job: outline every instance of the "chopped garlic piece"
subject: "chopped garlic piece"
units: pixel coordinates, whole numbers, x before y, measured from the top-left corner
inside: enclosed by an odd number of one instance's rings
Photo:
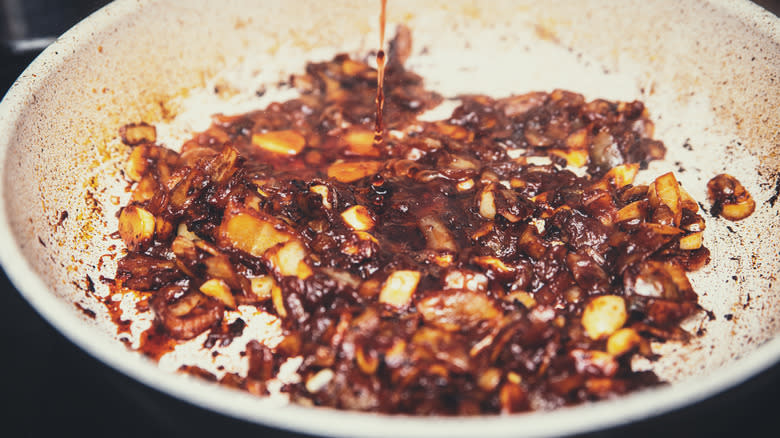
[[[308,379],[305,384],[306,390],[311,393],[316,393],[323,389],[333,378],[335,375],[333,371],[328,368],[326,368],[319,371]]]
[[[222,279],[212,278],[203,283],[200,287],[199,290],[206,295],[216,299],[230,308],[235,308],[236,304],[235,299],[232,294],[228,285]]]
[[[371,215],[370,211],[365,207],[361,205],[355,205],[342,212],[341,216],[345,223],[353,229],[359,231],[366,231],[371,229],[375,226],[375,222]]]
[[[392,272],[383,285],[379,297],[379,302],[396,307],[405,307],[411,300],[411,298],[416,289],[420,279],[420,273],[416,271],[406,270],[401,270]]]
[[[154,236],[155,230],[155,219],[154,215],[145,209],[134,205],[130,205],[122,210],[119,219],[118,229],[120,236],[130,250],[132,251],[141,249],[149,244]]]
[[[584,309],[581,322],[589,337],[593,339],[598,339],[610,335],[622,327],[627,319],[627,315],[625,301],[622,297],[613,295],[603,295],[595,298],[588,303]]]
[[[329,199],[329,190],[327,186],[323,185],[315,185],[310,187],[310,191],[314,193],[319,194],[322,198],[322,202],[323,206],[327,209],[331,209],[332,205]]]
[[[628,352],[640,343],[641,338],[635,329],[630,328],[623,328],[610,335],[607,341],[607,352],[614,356],[619,356]]]
[[[493,193],[491,190],[487,189],[482,192],[480,199],[479,210],[480,215],[487,219],[491,220],[495,218],[496,212],[496,208]]]
[[[258,277],[250,279],[251,291],[259,301],[266,300],[272,297],[272,288],[277,287],[274,279],[270,276],[266,275],[264,276]]]
[[[296,155],[305,147],[306,141],[303,135],[293,130],[281,130],[279,131],[269,131],[264,133],[254,134],[252,137],[252,144],[270,152],[286,155]]]

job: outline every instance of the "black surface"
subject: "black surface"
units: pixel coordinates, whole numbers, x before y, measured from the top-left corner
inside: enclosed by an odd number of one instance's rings
[[[63,33],[81,19],[107,2],[106,0],[0,0],[0,38],[11,40],[19,40],[35,38],[46,38],[55,37]]]
[[[110,369],[86,354],[67,340],[42,319],[16,291],[4,274],[0,273],[0,402],[0,437],[49,436],[208,436],[223,437],[234,436],[287,437],[300,436],[235,420],[193,406],[146,387]],[[629,425],[585,435],[589,438],[730,436],[735,437],[780,437],[780,363],[741,385],[715,397],[674,412]],[[11,55],[0,51],[0,97],[33,58],[35,54]],[[777,13],[780,9],[775,1],[758,2]]]

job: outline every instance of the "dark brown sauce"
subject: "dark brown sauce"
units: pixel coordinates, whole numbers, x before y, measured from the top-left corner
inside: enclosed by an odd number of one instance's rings
[[[340,54],[331,61],[307,64],[305,73],[291,78],[302,97],[242,115],[215,115],[213,125],[184,144],[180,154],[151,143],[136,145],[142,168],[130,208],[146,212],[162,225],[153,235],[125,232],[129,251],[118,263],[117,284],[149,293],[156,323],[142,335],[140,351],[156,360],[181,341],[209,332],[206,347],[230,342],[243,331],[244,321],[224,324],[224,310],[243,303],[278,314],[285,338],[273,351],[254,339],[247,344],[248,378],[229,377],[231,384],[260,395],[286,358],[302,355],[301,382],[284,386],[294,401],[343,409],[417,414],[471,415],[536,409],[532,400],[550,408],[610,397],[661,383],[652,372],[633,372],[630,359],[635,353],[654,359],[649,341],[689,338],[678,323],[701,309],[685,273],[706,263],[710,254],[700,240],[704,222],[694,201],[666,198],[678,184],[671,173],[658,178],[651,187],[631,185],[640,162],[664,157],[664,144],[646,137],[653,127],[641,102],[586,101],[580,94],[559,90],[496,98],[466,95],[451,116],[439,122],[419,122],[416,115],[441,103],[441,97],[423,87],[423,79],[402,66],[411,43],[408,30],[401,29],[389,46],[385,77],[365,63]],[[607,335],[591,334],[583,318],[591,303],[604,295],[627,309],[619,323],[633,339],[624,350],[608,352]],[[588,167],[581,177],[559,165],[531,165],[526,158],[535,154]],[[407,297],[393,298],[393,275],[404,273],[418,276]],[[255,295],[251,279],[270,278],[277,287],[267,295]],[[299,242],[303,256],[291,266],[277,252]],[[320,388],[308,384],[322,371],[333,376]],[[361,223],[350,222],[345,215],[351,209],[362,211]],[[133,216],[120,217],[120,224],[133,231]],[[176,235],[179,223],[198,238]],[[404,135],[382,137],[383,130],[396,130]],[[213,279],[223,286],[202,287]],[[231,229],[236,216],[246,221]]]
[[[101,301],[105,306],[110,317],[117,329],[117,334],[126,333],[130,333],[131,323],[132,321],[123,318],[123,312],[120,307],[121,301],[115,301],[111,299],[111,294],[101,300]]]
[[[96,314],[93,310],[86,308],[79,303],[74,303],[75,305],[83,314],[92,319],[96,319]]]
[[[233,339],[242,335],[246,324],[244,320],[239,318],[229,324],[224,323],[217,328],[212,330],[203,345],[204,348],[210,349],[215,346],[226,347],[232,343]]]

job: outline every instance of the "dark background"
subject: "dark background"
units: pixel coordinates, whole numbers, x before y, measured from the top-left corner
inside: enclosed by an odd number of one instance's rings
[[[10,437],[51,435],[56,436],[229,436],[248,435],[271,437],[293,437],[297,435],[249,424],[197,408],[142,385],[107,367],[80,350],[43,320],[16,291],[0,270],[0,402],[0,436]],[[780,363],[736,388],[681,410],[629,425],[585,435],[589,438],[630,437],[780,436]],[[0,0],[0,97],[50,38],[60,34],[107,1],[97,0],[64,1]],[[780,10],[780,0],[762,0],[757,2],[777,15]],[[39,43],[24,45],[31,38],[39,38]]]

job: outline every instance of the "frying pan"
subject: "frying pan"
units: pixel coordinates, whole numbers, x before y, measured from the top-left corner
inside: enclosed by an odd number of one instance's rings
[[[461,93],[507,94],[564,88],[582,92],[588,98],[643,99],[656,125],[656,134],[669,148],[666,160],[655,163],[637,178],[642,182],[673,169],[687,191],[706,206],[706,180],[723,171],[737,176],[759,204],[753,216],[736,223],[708,217],[705,244],[712,252],[712,263],[691,277],[704,305],[716,318],[696,317],[686,323],[689,331],[704,333],[689,344],[666,343],[655,347],[665,358],[649,366],[673,384],[617,399],[552,411],[509,416],[464,418],[402,418],[287,405],[281,397],[260,398],[172,372],[181,362],[239,370],[246,365],[235,355],[224,354],[220,364],[203,357],[194,344],[186,345],[157,364],[128,349],[149,319],[137,314],[130,333],[120,332],[96,298],[109,292],[99,278],[112,276],[121,243],[110,235],[116,228],[116,211],[129,195],[121,169],[129,151],[116,139],[119,126],[142,120],[159,126],[160,141],[175,149],[190,134],[207,126],[210,113],[237,113],[290,97],[290,90],[275,85],[310,60],[328,59],[340,51],[364,55],[376,47],[378,2],[254,1],[119,1],[101,10],[61,37],[27,69],[0,104],[0,193],[0,259],[9,277],[34,308],[72,341],[103,362],[148,385],[208,409],[271,426],[326,435],[423,436],[508,436],[520,431],[529,436],[555,436],[623,423],[678,408],[740,383],[780,359],[780,284],[780,202],[776,202],[780,167],[780,24],[777,18],[750,3],[738,1],[699,1],[553,2],[391,1],[388,10],[388,23],[406,23],[414,33],[414,50],[408,65],[426,78],[428,87],[454,98]],[[128,317],[134,312],[132,299],[116,297]],[[253,334],[273,341],[273,328],[263,331],[259,322]]]

